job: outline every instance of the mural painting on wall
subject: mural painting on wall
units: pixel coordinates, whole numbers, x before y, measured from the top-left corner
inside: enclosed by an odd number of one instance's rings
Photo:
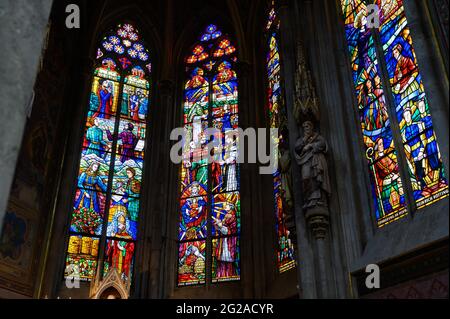
[[[37,219],[37,212],[14,201],[9,201],[0,235],[0,285],[6,287],[10,290],[23,294],[31,296],[33,291],[33,279],[35,275],[35,269],[38,267],[33,267],[35,262],[35,255],[37,239],[36,225]]]

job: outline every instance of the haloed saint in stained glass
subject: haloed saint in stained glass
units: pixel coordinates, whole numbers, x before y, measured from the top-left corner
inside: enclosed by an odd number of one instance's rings
[[[281,77],[280,53],[278,45],[279,29],[280,23],[276,11],[273,7],[269,14],[266,33],[268,52],[266,61],[267,65],[268,92],[268,113],[270,128],[275,128],[279,130],[279,136],[273,136],[277,151],[276,155],[277,163],[277,167],[273,173],[273,179],[274,209],[276,221],[277,249],[277,266],[280,274],[296,267],[295,248],[292,237],[296,235],[294,231],[295,224],[293,220],[293,204],[290,165],[291,161],[288,149],[288,144],[289,136],[287,126],[287,119]]]
[[[406,196],[400,173],[398,152],[403,152],[406,156],[410,182],[413,190],[412,196],[418,209],[448,196],[448,186],[432,123],[428,102],[414,52],[412,40],[401,0],[378,0],[374,1],[354,0],[341,0],[342,10],[344,15],[346,35],[351,62],[361,124],[370,171],[377,223],[381,227],[406,215]],[[380,29],[372,31],[368,28],[367,5],[375,3],[380,9]],[[380,63],[386,66],[387,74],[394,105],[388,105],[382,81],[382,68],[377,57],[378,45],[383,53]],[[392,127],[388,107],[392,108],[400,127]],[[391,132],[399,130],[402,137],[402,145],[397,145]],[[374,32],[378,32],[380,41],[375,41]],[[405,176],[403,182],[409,177]]]
[[[240,215],[239,178],[239,167],[237,163],[237,140],[227,134],[238,129],[238,81],[235,70],[236,56],[236,49],[229,38],[222,33],[215,25],[209,25],[186,60],[187,77],[184,95],[184,123],[187,134],[183,152],[183,163],[181,169],[179,236],[178,286],[205,284],[208,277],[212,282],[240,280],[240,262],[239,243]],[[219,134],[210,138],[221,140],[220,146],[216,146],[213,151],[214,162],[210,162],[206,146],[209,141],[205,133],[208,127],[213,127],[219,130]],[[206,273],[207,262],[212,264],[212,273]],[[234,238],[227,238],[232,234]],[[208,256],[207,251],[212,251]]]
[[[98,266],[103,261],[103,275],[115,267],[124,281],[131,280],[140,208],[140,200],[147,126],[147,121],[150,93],[150,78],[151,65],[149,61],[149,52],[141,40],[138,30],[132,24],[121,24],[107,34],[103,39],[97,51],[97,65],[94,71],[82,147],[74,202],[71,217],[69,246],[67,252],[65,277],[77,277],[89,281],[95,277]],[[101,241],[105,243],[105,251],[98,252]]]

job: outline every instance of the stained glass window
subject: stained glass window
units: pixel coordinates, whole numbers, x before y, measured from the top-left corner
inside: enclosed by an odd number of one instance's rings
[[[295,234],[292,230],[292,225],[288,225],[287,218],[293,217],[293,199],[291,189],[291,181],[289,143],[289,136],[287,126],[287,120],[284,96],[281,80],[281,74],[280,55],[278,43],[280,22],[277,17],[275,9],[273,7],[270,12],[266,29],[268,53],[267,57],[268,99],[268,112],[270,127],[279,129],[279,135],[273,137],[277,146],[277,168],[273,174],[274,200],[274,208],[276,223],[277,245],[277,263],[279,272],[282,273],[288,271],[296,266],[295,249],[292,238]],[[293,219],[289,222],[293,225]]]
[[[192,52],[186,59],[186,79],[184,94],[184,125],[187,135],[183,153],[183,161],[181,169],[179,227],[178,244],[178,286],[184,286],[205,284],[209,281],[213,283],[240,280],[240,244],[241,214],[239,186],[239,167],[237,163],[237,140],[230,137],[238,127],[238,79],[235,71],[237,59],[236,50],[229,37],[223,34],[216,25],[208,25],[199,42],[193,47]],[[214,160],[210,160],[206,145],[209,141],[204,131],[209,127],[217,129],[220,134],[211,138],[221,140],[220,146],[213,148]]]
[[[434,131],[427,98],[416,58],[410,33],[404,11],[402,0],[378,0],[374,1],[356,0],[340,0],[345,22],[345,29],[352,69],[359,114],[369,167],[377,224],[381,227],[407,215],[407,199],[408,195],[418,209],[448,196],[448,186]],[[368,17],[369,5],[378,5],[381,26],[377,28],[371,28]],[[410,176],[401,176],[399,152],[405,153],[407,170]],[[409,183],[414,194],[407,194],[404,183]],[[401,139],[395,139],[395,133],[401,134]],[[382,57],[377,56],[381,51]]]
[[[151,66],[149,59],[149,51],[141,40],[139,32],[132,24],[121,24],[104,36],[97,51],[96,66],[93,72],[91,93],[87,112],[77,181],[71,216],[69,241],[66,260],[65,276],[73,278],[79,277],[86,281],[92,280],[101,266],[101,275],[105,275],[112,268],[116,269],[124,281],[132,280],[134,255],[139,218],[141,189],[147,126],[147,121],[150,93],[150,79]]]

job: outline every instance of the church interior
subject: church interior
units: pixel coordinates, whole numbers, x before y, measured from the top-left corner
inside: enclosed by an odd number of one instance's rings
[[[0,132],[0,299],[425,299],[448,298],[449,238],[449,15],[448,0],[176,0],[23,1],[1,1],[0,5],[2,52],[4,62],[0,66],[0,117],[4,119]],[[272,133],[255,137],[235,133],[261,129]],[[261,173],[268,153],[276,165],[267,173]],[[178,128],[184,132],[182,145],[174,132]]]

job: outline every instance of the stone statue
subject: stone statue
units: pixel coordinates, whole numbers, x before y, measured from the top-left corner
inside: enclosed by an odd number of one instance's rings
[[[304,196],[304,209],[307,213],[320,208],[328,210],[328,198],[331,193],[329,178],[327,161],[325,155],[328,150],[328,146],[326,140],[314,130],[314,124],[310,121],[305,121],[302,126],[304,131],[304,136],[299,138],[296,143],[295,150],[295,157],[298,164],[301,168],[302,181],[302,185]]]

